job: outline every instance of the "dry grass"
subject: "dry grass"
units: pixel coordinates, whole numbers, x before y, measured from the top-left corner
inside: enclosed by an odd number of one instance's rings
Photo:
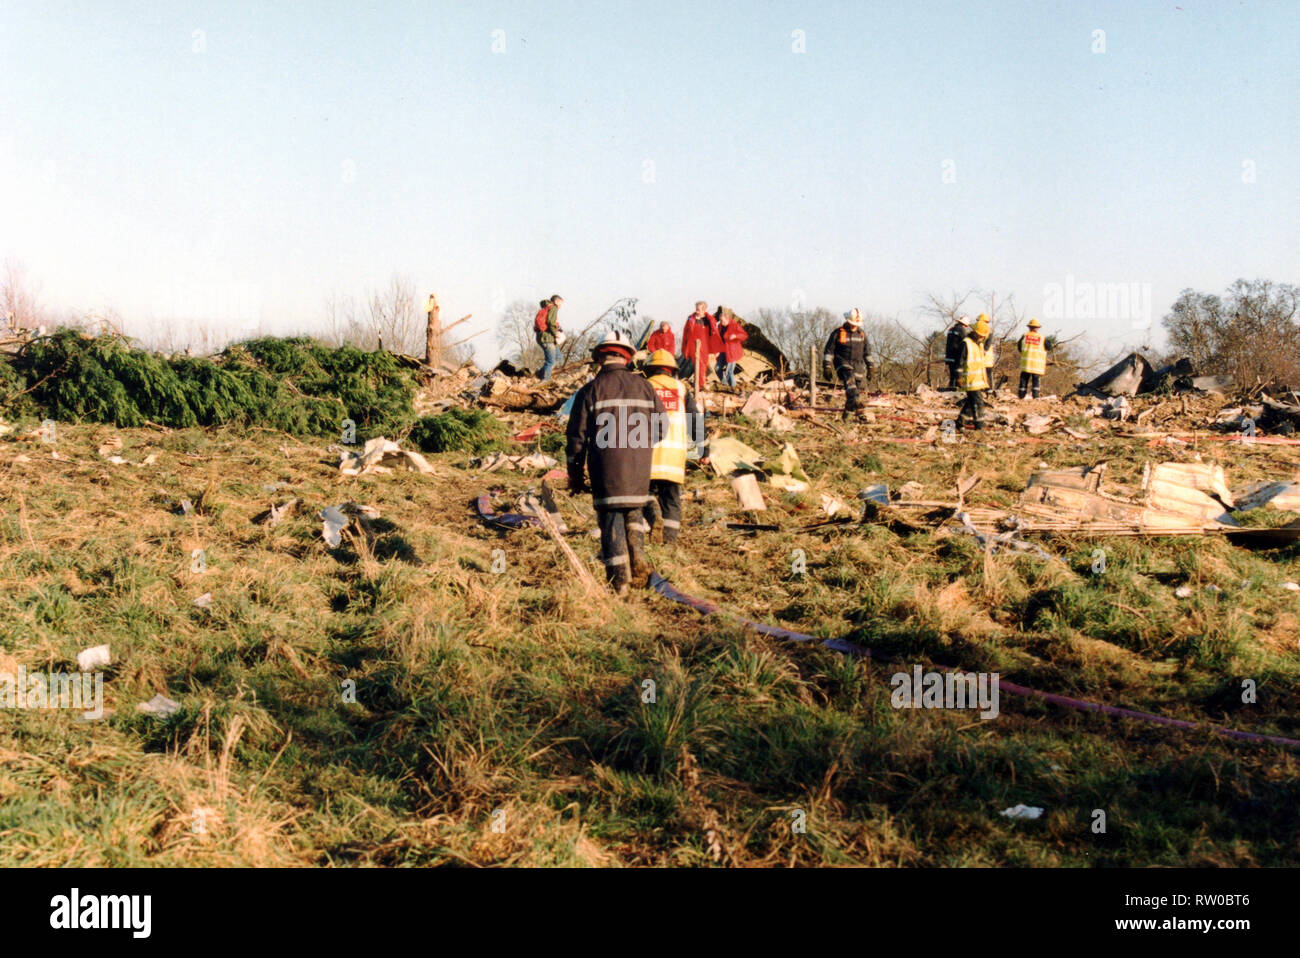
[[[881,658],[868,663],[768,640],[645,593],[623,602],[586,596],[552,542],[536,529],[499,534],[474,520],[470,500],[488,484],[455,454],[431,457],[439,473],[339,479],[325,447],[258,430],[160,431],[61,426],[57,461],[39,441],[0,442],[0,668],[74,668],[78,650],[108,642],[114,651],[104,687],[111,716],[94,723],[64,712],[0,710],[0,863],[46,865],[652,865],[1295,864],[1300,854],[1290,822],[1297,797],[1295,754],[1010,700],[993,723],[946,711],[891,709],[888,675],[916,664],[993,671],[1037,688],[1238,727],[1300,736],[1295,596],[1279,583],[1300,578],[1297,552],[1248,553],[1220,540],[1045,540],[1064,563],[984,553],[965,537],[871,526],[801,532],[824,490],[846,499],[868,482],[920,480],[928,498],[947,498],[960,475],[984,476],[970,502],[1009,505],[1039,462],[1065,466],[1113,456],[1116,477],[1138,478],[1146,455],[1220,459],[1234,482],[1295,473],[1300,457],[1280,447],[1156,450],[1107,434],[1086,447],[1070,442],[905,445],[877,441],[915,428],[883,419],[845,434],[801,425],[793,438],[815,487],[802,497],[769,492],[768,520],[791,531],[747,535],[699,521],[735,503],[726,482],[692,474],[682,549],[651,548],[657,565],[681,588],[762,620],[871,646]],[[322,543],[317,509],[350,500],[378,506],[382,517],[332,552]],[[297,495],[305,505],[273,530],[251,521],[270,504]],[[131,462],[157,451],[151,467],[110,466],[94,451],[114,434]],[[780,449],[775,439],[734,418],[723,426],[766,454]],[[996,813],[1021,801],[1048,809],[1037,823],[1011,823]],[[158,691],[183,705],[167,720],[135,711]],[[590,527],[590,501],[559,496],[570,527]],[[570,543],[598,575],[595,541],[579,534]],[[1091,811],[1102,807],[1113,825],[1106,836],[1090,832]],[[488,477],[514,494],[529,481],[511,474]],[[1091,552],[1107,549],[1107,573],[1090,574]],[[1240,703],[1243,678],[1260,688],[1256,705]],[[791,571],[796,549],[806,556],[806,575]],[[1172,596],[1182,582],[1197,590],[1189,601]],[[656,701],[642,701],[645,680],[655,681]]]

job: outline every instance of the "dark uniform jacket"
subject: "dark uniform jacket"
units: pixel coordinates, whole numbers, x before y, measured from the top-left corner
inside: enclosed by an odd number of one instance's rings
[[[836,370],[847,366],[856,371],[860,371],[870,363],[871,355],[868,341],[864,330],[860,327],[855,328],[846,323],[832,331],[827,341],[823,357],[823,364],[832,364]]]
[[[630,509],[642,507],[649,501],[649,487],[654,443],[665,421],[663,404],[645,377],[625,366],[615,363],[605,365],[596,376],[579,390],[573,405],[567,427],[567,467],[571,489],[582,485],[584,464],[589,475],[594,505],[599,508]]]
[[[945,345],[945,364],[958,364],[963,360],[964,342],[966,331],[962,326],[954,325],[947,333]]]

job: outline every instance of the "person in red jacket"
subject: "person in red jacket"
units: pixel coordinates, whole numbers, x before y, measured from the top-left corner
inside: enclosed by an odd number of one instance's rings
[[[695,305],[695,311],[687,317],[682,333],[681,348],[678,364],[678,376],[686,380],[695,375],[697,392],[703,390],[710,352],[709,343],[709,325],[712,319],[707,310],[707,303],[699,300]],[[702,350],[697,369],[697,344],[702,344]]]
[[[646,342],[645,349],[652,354],[659,350],[664,350],[671,354],[675,355],[675,337],[668,322],[664,321],[660,325],[658,329],[651,333]]]
[[[721,347],[717,362],[717,372],[719,380],[732,389],[736,388],[735,370],[737,364],[743,355],[743,344],[749,336],[740,317],[736,316],[731,310],[719,307],[717,324],[717,335]]]

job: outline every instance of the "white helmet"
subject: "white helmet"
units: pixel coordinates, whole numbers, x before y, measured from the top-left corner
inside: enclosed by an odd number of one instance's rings
[[[861,316],[858,308],[854,306],[851,310],[844,313],[844,318],[850,325],[859,326],[862,324]]]
[[[966,314],[962,314],[956,318],[956,323],[960,325],[970,327],[970,317]]]
[[[621,331],[615,330],[607,334],[605,338],[595,345],[592,350],[593,356],[597,356],[603,352],[614,352],[622,355],[630,362],[636,353],[633,345]]]

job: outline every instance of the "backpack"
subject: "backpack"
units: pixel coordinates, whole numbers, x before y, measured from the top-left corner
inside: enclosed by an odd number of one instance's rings
[[[547,318],[551,305],[550,303],[543,303],[540,308],[535,317],[534,328],[536,332],[545,332],[547,329]]]

